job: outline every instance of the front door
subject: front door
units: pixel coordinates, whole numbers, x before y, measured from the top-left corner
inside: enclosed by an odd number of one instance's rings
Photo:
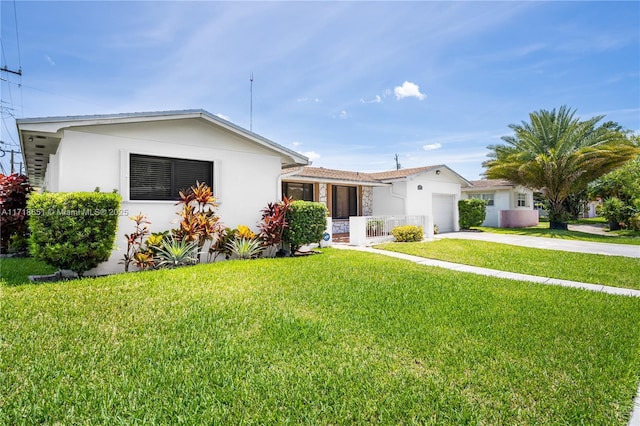
[[[357,189],[358,188],[349,186],[338,186],[334,185],[332,188],[332,215],[333,219],[346,219],[352,216],[358,216]]]

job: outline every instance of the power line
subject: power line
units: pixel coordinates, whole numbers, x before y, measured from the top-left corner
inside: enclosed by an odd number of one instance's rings
[[[12,174],[15,170],[22,174],[23,165],[23,161],[18,161],[19,158],[23,158],[20,145],[16,140],[7,122],[7,118],[15,119],[18,114],[22,115],[24,108],[24,102],[22,86],[22,75],[21,52],[17,13],[17,1],[13,0],[15,31],[15,38],[17,54],[17,69],[10,64],[10,60],[16,61],[15,55],[8,59],[8,47],[6,38],[0,38],[2,55],[2,63],[0,68],[2,85],[4,90],[6,83],[6,90],[2,91],[2,97],[0,100],[0,119],[2,122],[1,130],[3,139],[9,138],[5,141],[0,141],[0,168],[4,174],[7,169],[7,160]],[[16,84],[19,90],[19,98],[17,95],[15,100],[12,85]],[[5,129],[8,136],[5,138]]]
[[[20,74],[18,75],[22,75],[21,70],[22,70],[21,63],[20,45],[19,38],[18,24],[17,13],[16,0],[13,1],[14,5],[14,12],[15,28],[16,38],[17,48],[18,58],[19,70]]]

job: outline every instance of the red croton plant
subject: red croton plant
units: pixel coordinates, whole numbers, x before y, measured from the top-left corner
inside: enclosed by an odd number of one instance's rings
[[[196,182],[196,185],[185,191],[180,191],[179,193],[181,200],[176,204],[182,206],[178,214],[181,218],[177,229],[172,230],[174,237],[180,241],[184,240],[188,242],[197,242],[198,246],[198,253],[202,253],[203,248],[208,241],[214,241],[223,226],[215,212],[217,205],[210,186],[200,182]]]
[[[293,200],[285,196],[281,202],[274,203],[270,203],[261,211],[262,215],[262,221],[258,226],[260,230],[260,238],[267,249],[267,257],[273,257],[277,248],[282,243],[284,229],[288,226],[286,215],[292,201]]]
[[[0,253],[7,253],[9,248],[9,243],[12,236],[16,235],[20,238],[25,238],[28,234],[28,227],[27,222],[28,216],[26,207],[28,195],[33,189],[28,182],[28,178],[24,175],[15,173],[8,175],[0,174]]]

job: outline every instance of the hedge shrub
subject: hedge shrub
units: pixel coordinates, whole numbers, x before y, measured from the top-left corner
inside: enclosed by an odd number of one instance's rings
[[[404,225],[402,226],[394,227],[391,231],[392,234],[398,242],[418,242],[424,240],[423,231],[422,227],[413,225]]]
[[[472,227],[479,226],[484,222],[486,215],[486,201],[481,199],[473,198],[469,199],[459,200],[458,204],[459,216],[459,224],[461,229],[468,229]]]
[[[121,199],[120,195],[113,193],[79,193],[48,193],[32,195],[28,203],[28,209],[30,213],[31,251],[33,257],[61,269],[69,269],[81,276],[88,270],[95,267],[108,259],[114,246]]]
[[[286,214],[286,218],[288,225],[284,230],[283,238],[285,242],[291,245],[291,252],[295,253],[302,245],[321,242],[326,228],[326,220],[328,213],[326,206],[322,203],[298,200],[291,203]]]

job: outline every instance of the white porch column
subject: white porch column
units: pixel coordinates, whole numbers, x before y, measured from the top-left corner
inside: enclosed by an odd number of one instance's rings
[[[332,221],[332,217],[327,217],[326,220],[326,228],[323,240],[321,240],[320,245],[320,247],[331,247],[332,245],[332,228],[333,226]],[[328,239],[327,237],[328,234]]]
[[[433,217],[428,215],[424,217],[424,224],[425,228],[424,231],[424,235],[426,239],[433,239],[434,237],[434,228]]]
[[[366,224],[367,218],[364,216],[351,216],[349,219],[350,245],[359,246],[365,245],[366,241]]]

